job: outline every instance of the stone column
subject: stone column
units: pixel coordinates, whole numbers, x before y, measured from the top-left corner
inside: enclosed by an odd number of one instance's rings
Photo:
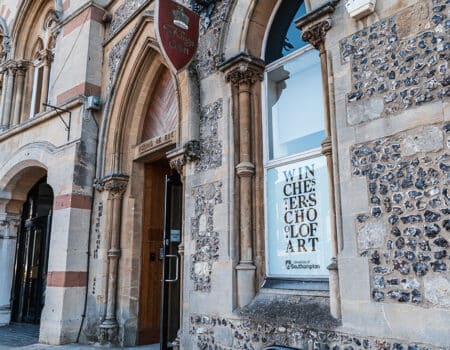
[[[1,125],[0,127],[4,130],[9,128],[11,119],[12,101],[14,84],[14,80],[15,66],[10,64],[7,69],[6,76],[6,85],[4,85],[5,89],[2,112]]]
[[[327,52],[325,46],[326,33],[332,28],[332,22],[330,16],[334,11],[337,1],[330,1],[321,7],[300,19],[296,23],[296,27],[303,31],[302,39],[312,44],[319,52],[321,67],[322,84],[324,105],[325,131],[325,138],[322,143],[322,153],[326,156],[327,164],[329,185],[330,217],[332,253],[331,263],[328,267],[329,272],[330,298],[330,311],[333,316],[337,318],[341,318],[338,266],[337,262],[338,250],[335,199],[334,173],[332,151],[333,151],[330,106],[328,66]]]
[[[1,213],[0,216],[0,276],[2,276],[0,287],[0,326],[9,324],[11,315],[11,293],[14,274],[14,265],[16,249],[16,244],[18,232],[18,228],[20,224],[20,215]]]
[[[13,113],[12,121],[11,126],[15,126],[20,124],[21,115],[22,107],[24,92],[24,88],[26,68],[24,65],[19,65],[16,70],[16,80],[15,95]]]
[[[259,59],[254,58],[245,54],[241,54],[222,66],[226,76],[227,82],[231,82],[233,90],[233,101],[237,115],[237,124],[235,130],[238,130],[239,138],[239,150],[238,163],[236,166],[236,174],[239,179],[239,255],[239,262],[236,267],[237,279],[237,290],[238,306],[242,307],[246,305],[253,299],[256,289],[255,287],[256,267],[254,263],[253,248],[254,217],[253,198],[253,180],[255,173],[255,168],[252,151],[252,90],[253,84],[263,79],[264,62]]]
[[[103,179],[102,184],[103,190],[108,191],[107,212],[107,216],[108,220],[106,230],[106,236],[108,248],[107,257],[107,277],[105,301],[106,300],[103,318],[100,328],[102,342],[117,343],[118,324],[116,316],[117,292],[118,269],[121,252],[120,244],[121,228],[122,210],[123,196],[127,187],[129,176],[122,174],[114,174]]]
[[[0,132],[5,130],[6,128],[3,127],[3,109],[4,103],[6,96],[6,85],[7,69],[3,69],[1,72],[1,92],[0,111]]]
[[[43,68],[42,89],[41,98],[39,106],[39,113],[44,111],[47,109],[44,105],[48,100],[49,79],[50,77],[50,69],[53,56],[52,52],[50,50],[44,49],[46,50],[41,51],[41,56],[44,63]]]

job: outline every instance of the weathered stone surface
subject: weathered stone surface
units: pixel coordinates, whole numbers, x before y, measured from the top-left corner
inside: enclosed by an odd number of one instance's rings
[[[358,245],[360,250],[362,251],[373,248],[379,248],[383,245],[384,241],[385,231],[386,233],[386,227],[383,222],[379,221],[369,221],[362,225],[358,230]]]
[[[192,238],[195,242],[195,253],[191,255],[191,278],[194,283],[194,288],[196,291],[209,292],[211,289],[211,276],[213,264],[219,257],[219,233],[214,230],[214,214],[215,206],[223,201],[221,191],[222,185],[220,182],[216,182],[200,186],[194,188],[192,192],[195,204],[195,215],[191,219],[191,232]]]
[[[124,23],[144,4],[149,0],[127,0],[114,11],[108,33],[108,37],[113,36]]]
[[[269,318],[256,315],[249,318],[245,316],[232,318],[226,318],[218,316],[190,314],[190,329],[189,334],[192,338],[197,349],[202,350],[210,349],[225,350],[231,349],[236,350],[261,349],[275,344],[279,346],[286,346],[301,349],[326,350],[365,350],[369,349],[378,350],[439,350],[431,345],[411,343],[406,341],[402,343],[393,339],[359,336],[335,331],[335,326],[330,325],[319,327],[304,326],[300,319],[305,316],[299,313],[292,319],[288,320],[280,316],[279,312],[274,312],[274,316]],[[390,295],[396,298],[405,299],[411,296],[413,300],[420,300],[421,296],[417,289],[410,292],[399,291]],[[223,338],[231,333],[231,338],[226,343]],[[274,310],[278,310],[278,305],[274,305]],[[298,303],[300,308],[305,301]],[[316,317],[314,311],[312,317]],[[299,319],[299,324],[295,321]]]
[[[411,156],[419,152],[435,152],[443,148],[443,133],[438,127],[434,126],[430,126],[422,129],[415,133],[406,136],[402,143],[403,144],[402,151],[402,156]]]
[[[367,101],[358,101],[354,103],[348,103],[347,115],[348,125],[354,125],[362,123],[382,117],[382,114],[384,110],[384,105],[383,98],[374,98]]]
[[[223,113],[223,100],[219,99],[213,103],[207,105],[202,109],[200,117],[200,158],[195,167],[196,172],[200,172],[220,167],[222,164],[222,156],[223,152],[222,147],[222,141],[219,140],[219,121],[222,117]]]
[[[431,125],[424,127],[420,127],[407,132],[366,143],[352,148],[352,174],[367,177],[369,196],[369,213],[360,213],[355,217],[358,227],[358,242],[361,253],[370,256],[369,260],[373,270],[372,287],[372,299],[378,302],[410,302],[426,305],[430,302],[429,298],[422,298],[424,287],[424,279],[439,276],[449,271],[449,264],[445,261],[449,244],[450,236],[447,230],[449,220],[444,216],[449,214],[445,199],[448,193],[447,187],[449,180],[447,169],[439,164],[447,165],[450,157],[443,143],[443,133],[446,129],[446,125]],[[397,289],[400,283],[405,290]],[[417,291],[413,294],[409,293],[412,289]]]
[[[446,307],[450,307],[450,278],[447,276],[432,276],[425,278],[424,284],[425,298],[433,304],[437,306]]]
[[[347,94],[348,110],[348,121],[350,125],[354,125],[370,121],[385,116],[397,114],[406,109],[448,97],[450,93],[448,86],[448,46],[445,42],[450,32],[450,26],[442,26],[448,15],[443,11],[433,16],[428,15],[433,4],[435,9],[445,5],[445,0],[426,0],[408,8],[395,16],[379,21],[341,41],[341,59],[345,62],[349,61],[352,81],[352,90]]]

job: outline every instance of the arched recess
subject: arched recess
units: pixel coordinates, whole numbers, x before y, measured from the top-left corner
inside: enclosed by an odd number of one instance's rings
[[[48,20],[50,17],[56,20],[61,16],[60,12],[56,10],[57,6],[57,1],[53,0],[41,0],[39,1],[25,0],[21,4],[14,22],[11,33],[14,40],[13,55],[14,59],[29,59],[33,53],[32,50],[37,37],[41,37],[44,43],[48,43],[48,38],[42,38],[42,32],[47,28]]]
[[[11,40],[8,26],[4,17],[0,17],[0,46],[1,44],[0,51],[0,62],[2,62],[6,61],[10,52],[11,46]]]
[[[0,287],[0,325],[4,325],[10,322],[13,308],[11,303],[12,297],[11,293],[14,280],[18,280],[17,276],[23,276],[23,274],[15,274],[14,262],[17,261],[17,255],[16,242],[25,240],[18,237],[24,237],[20,234],[22,211],[30,191],[47,173],[47,167],[38,160],[26,160],[17,163],[8,169],[0,169],[0,250],[3,252],[0,255],[0,274],[2,277],[2,283]],[[19,296],[14,292],[14,296]],[[21,250],[22,255],[25,251]],[[23,268],[24,264],[19,267]]]
[[[135,344],[133,337],[137,332],[136,325],[138,320],[132,320],[139,314],[138,305],[132,300],[139,300],[140,288],[135,288],[140,282],[141,255],[144,197],[143,189],[146,163],[163,159],[164,165],[160,168],[167,170],[168,166],[165,154],[169,150],[182,147],[191,138],[196,138],[190,126],[190,116],[194,114],[191,101],[194,95],[188,71],[176,75],[171,73],[160,52],[155,37],[153,17],[144,13],[137,24],[119,67],[118,76],[109,78],[114,82],[110,90],[113,94],[105,106],[100,134],[98,171],[97,177],[109,192],[107,208],[111,210],[105,217],[119,217],[118,222],[107,221],[105,232],[114,231],[110,240],[106,239],[105,244],[109,250],[121,250],[121,260],[108,260],[108,275],[104,284],[108,284],[107,301],[101,329],[118,328],[115,304],[119,313],[129,315],[131,319],[126,322],[124,330],[128,338],[124,340],[124,344]],[[123,182],[125,178],[128,183],[126,191],[120,199],[111,195],[115,180]],[[115,286],[114,270],[119,272],[119,285]],[[107,55],[112,49],[113,43],[105,49]],[[161,110],[167,111],[162,119]]]
[[[233,10],[230,25],[230,29],[226,38],[225,49],[225,57],[230,58],[241,52],[245,52],[252,56],[264,59],[264,52],[267,28],[269,28],[280,5],[283,0],[266,0],[263,2],[255,0],[238,0]],[[304,0],[307,10],[311,10],[310,0]],[[236,28],[242,28],[242,30],[236,30]]]
[[[268,42],[274,31],[284,35],[274,35],[273,40],[285,40],[276,46],[281,52],[286,51],[286,43],[290,43],[286,30],[292,33],[301,26],[303,33],[298,30],[299,41],[307,50],[301,51],[299,46],[292,53],[290,60],[296,54],[318,49],[317,57],[320,53],[320,72],[318,81],[324,97],[324,136],[319,149],[326,158],[328,176],[331,216],[334,217],[334,206],[332,146],[332,134],[329,109],[326,54],[323,43],[325,39],[326,30],[321,33],[322,37],[315,39],[322,42],[321,48],[317,47],[318,42],[310,40],[313,46],[305,44],[303,37],[311,39],[312,29],[319,21],[325,27],[330,25],[323,17],[325,12],[332,13],[337,2],[325,5],[316,11],[311,9],[311,0],[269,0],[265,1],[239,0],[236,5],[229,33],[236,32],[243,28],[241,36],[228,35],[225,47],[231,48],[226,54],[228,61],[223,67],[227,80],[231,82],[237,114],[236,126],[245,116],[252,129],[251,141],[244,145],[251,149],[250,163],[254,166],[254,173],[251,185],[246,186],[247,193],[254,194],[251,205],[242,200],[237,205],[244,204],[251,208],[252,220],[240,220],[240,239],[241,248],[245,244],[254,249],[253,261],[256,266],[256,286],[260,286],[270,278],[266,278],[265,238],[264,179],[263,144],[265,140],[263,130],[271,126],[262,127],[270,116],[263,116],[271,109],[266,103],[268,86],[270,69],[279,64],[286,64],[280,58],[291,53],[283,53],[280,57],[271,53],[273,41]],[[332,222],[330,231],[331,263],[326,267],[329,271],[329,282],[330,308],[332,316],[339,317],[339,293],[336,258],[337,254],[337,242],[334,222]],[[249,103],[241,91],[250,88],[251,101]],[[236,136],[234,142],[237,149],[242,146],[242,141]],[[255,293],[248,287],[250,297],[243,301],[245,305]],[[242,184],[238,198],[243,198]],[[297,5],[297,11],[293,17],[291,12]],[[240,130],[235,127],[235,135],[239,135]],[[239,51],[234,53],[233,48],[239,47]],[[235,156],[239,160],[239,153],[235,151]],[[302,21],[296,21],[297,17],[302,17]],[[246,225],[242,231],[242,222]],[[320,12],[325,6],[327,10]],[[246,266],[239,269],[244,271]],[[241,13],[248,13],[243,17]]]
[[[26,0],[21,3],[14,21],[11,32],[14,44],[11,49],[11,58],[16,61],[17,74],[10,76],[11,83],[8,91],[11,96],[15,96],[14,102],[5,113],[11,114],[9,122],[5,125],[14,126],[46,110],[43,104],[48,102],[49,92],[50,74],[56,37],[58,33],[57,26],[63,12],[56,10],[58,6],[55,0],[30,1]]]
[[[17,150],[11,158],[7,160],[0,169],[0,212],[4,212],[6,209],[11,213],[19,213],[28,192],[37,181],[45,175],[47,175],[49,185],[55,190],[61,190],[54,179],[58,169],[53,170],[54,154],[57,151],[55,146],[46,142],[41,142],[27,145]]]

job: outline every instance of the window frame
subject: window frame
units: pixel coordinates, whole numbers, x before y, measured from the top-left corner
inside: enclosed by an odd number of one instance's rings
[[[36,110],[37,90],[39,82],[39,70],[42,69],[42,75],[40,83],[41,85],[39,99],[40,100],[42,96],[42,89],[44,84],[43,79],[44,81],[44,76],[43,72],[45,64],[44,59],[43,61],[39,54],[39,57],[33,61],[33,78],[31,98],[30,109],[29,119],[32,119],[40,113],[40,109]]]
[[[329,277],[300,277],[281,275],[269,274],[269,243],[268,220],[267,210],[268,196],[268,178],[267,174],[269,170],[277,167],[297,162],[314,158],[324,157],[321,146],[294,154],[272,159],[270,159],[270,140],[269,115],[270,111],[269,102],[269,98],[268,77],[269,73],[309,52],[316,50],[311,44],[308,44],[272,62],[265,67],[264,74],[264,79],[262,85],[262,103],[261,110],[262,114],[263,152],[263,180],[264,202],[264,248],[265,271],[264,282],[261,288],[266,288],[296,290],[304,292],[329,292]],[[327,177],[331,176],[327,168]],[[323,100],[322,90],[320,91],[321,96]]]

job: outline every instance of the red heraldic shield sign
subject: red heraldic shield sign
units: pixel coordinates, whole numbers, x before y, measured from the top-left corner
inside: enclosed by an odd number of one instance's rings
[[[158,0],[156,6],[156,35],[160,45],[162,53],[176,73],[185,68],[192,60],[197,50],[199,33],[199,17],[197,14],[183,6],[171,0]]]

